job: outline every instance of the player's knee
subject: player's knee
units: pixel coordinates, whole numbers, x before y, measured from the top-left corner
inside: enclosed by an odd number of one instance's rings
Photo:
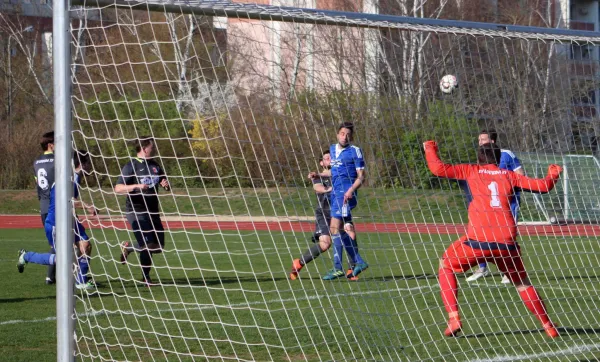
[[[439,269],[449,268],[445,265],[445,259],[440,259],[439,262]]]
[[[147,243],[147,249],[152,253],[158,253],[162,252],[162,248],[160,243],[152,242],[154,243]]]
[[[80,258],[82,254],[82,249],[80,245],[80,242],[77,243],[73,245],[73,249],[76,258]]]
[[[89,256],[91,253],[91,248],[92,250],[91,243],[88,241],[82,240],[80,241],[79,241],[76,248],[78,252],[77,255],[78,257],[85,256]]]
[[[528,278],[524,278],[518,282],[515,282],[515,286],[517,290],[517,291],[521,292],[532,286],[532,285]]]
[[[335,226],[331,226],[330,229],[330,233],[333,237],[333,235],[338,235],[339,233],[339,227]]]
[[[330,219],[330,229],[334,229],[339,230],[342,224],[342,220],[338,218],[334,217]]]
[[[354,225],[351,223],[345,223],[344,226],[344,231],[347,232],[352,232],[356,231],[354,229]]]
[[[439,260],[439,269],[437,270],[443,270],[441,269],[449,270],[454,273],[461,273],[465,272],[461,269],[453,266],[450,260],[446,258],[443,258]]]
[[[331,246],[331,240],[330,236],[326,235],[321,235],[319,238],[319,245],[321,249],[321,251],[325,251],[329,249]]]

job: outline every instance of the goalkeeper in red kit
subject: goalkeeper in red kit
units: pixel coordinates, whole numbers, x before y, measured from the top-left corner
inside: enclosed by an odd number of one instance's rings
[[[444,333],[447,337],[456,336],[462,329],[458,305],[458,288],[455,273],[462,273],[482,262],[492,263],[511,280],[527,308],[541,323],[547,335],[552,338],[559,336],[555,326],[549,318],[542,299],[528,278],[520,253],[520,248],[516,241],[517,227],[510,206],[510,198],[514,188],[532,192],[545,193],[552,190],[562,170],[559,165],[549,165],[547,177],[543,179],[530,178],[498,167],[502,150],[492,143],[480,146],[478,150],[478,164],[467,164],[453,165],[445,164],[439,159],[436,141],[426,141],[424,145],[426,158],[429,169],[435,176],[461,180],[466,180],[473,195],[473,199],[468,209],[468,221],[467,234],[456,241],[444,252],[440,261],[439,272],[439,280],[442,300],[449,317],[447,328]]]

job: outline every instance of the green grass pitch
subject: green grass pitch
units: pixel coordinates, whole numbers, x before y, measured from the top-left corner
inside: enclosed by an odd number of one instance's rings
[[[159,275],[162,287],[141,288],[137,256],[131,255],[129,266],[118,264],[118,241],[130,239],[126,232],[92,230],[95,242],[91,269],[99,286],[97,295],[77,294],[77,344],[81,360],[179,361],[237,359],[246,360],[293,360],[456,361],[479,360],[502,361],[526,360],[569,361],[595,360],[600,354],[600,306],[599,267],[597,261],[598,240],[591,238],[525,238],[521,244],[532,281],[539,287],[552,317],[562,328],[562,336],[554,340],[547,339],[536,321],[526,310],[513,287],[501,286],[499,274],[472,285],[459,276],[461,310],[464,326],[463,338],[444,339],[445,317],[436,278],[438,258],[455,236],[419,234],[358,234],[363,256],[371,266],[356,282],[341,280],[326,283],[319,278],[331,267],[331,254],[325,254],[301,272],[301,279],[293,282],[286,278],[292,259],[308,246],[308,235],[300,233],[226,232],[191,230],[173,233],[168,237],[166,253],[157,257],[153,276]],[[3,276],[0,304],[0,351],[3,361],[56,361],[55,286],[44,286],[45,268],[28,264],[24,274],[18,274],[15,266],[17,249],[48,250],[42,229],[12,230],[3,230],[0,245],[0,271]]]

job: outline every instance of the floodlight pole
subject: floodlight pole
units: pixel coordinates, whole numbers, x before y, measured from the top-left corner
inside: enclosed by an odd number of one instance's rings
[[[71,157],[72,159],[71,133],[72,127],[70,98],[71,94],[70,63],[70,19],[69,14],[70,0],[54,0],[53,5],[53,32],[52,53],[54,84],[55,179],[56,225],[55,247],[56,251],[57,311],[57,360],[61,362],[74,362],[74,302],[72,262],[73,258],[73,219],[71,201],[73,195]]]

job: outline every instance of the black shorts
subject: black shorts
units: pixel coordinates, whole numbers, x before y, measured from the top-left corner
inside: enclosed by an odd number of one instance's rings
[[[160,244],[162,250],[164,246],[164,229],[159,214],[140,213],[128,212],[126,217],[133,230],[139,248],[145,248],[149,244]],[[160,252],[160,250],[155,250],[152,252]]]
[[[45,223],[48,213],[45,213],[41,214],[42,225],[45,227]]]
[[[518,243],[508,244],[504,243],[490,242],[481,242],[474,240],[468,240],[464,242],[464,244],[474,249],[487,250],[502,250],[515,251],[519,248]]]
[[[313,237],[313,242],[318,242],[318,240],[321,235],[325,235],[330,236],[330,231],[331,213],[330,209],[323,209],[317,208],[315,211],[315,231]]]

